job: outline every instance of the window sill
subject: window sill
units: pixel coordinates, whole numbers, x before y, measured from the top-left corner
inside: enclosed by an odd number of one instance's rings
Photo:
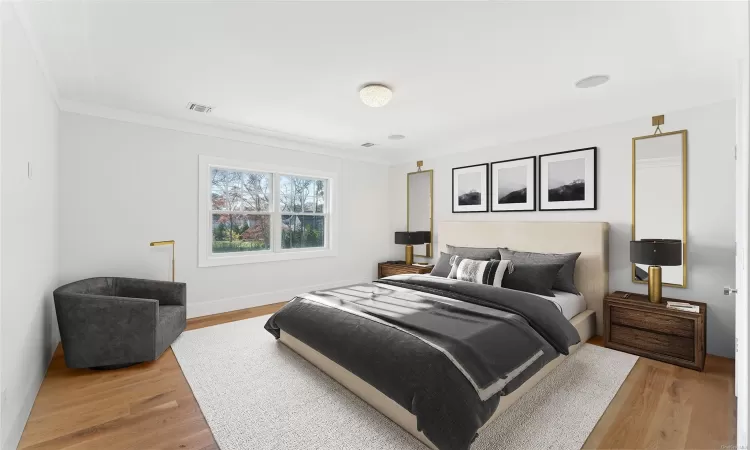
[[[246,254],[248,253],[230,255],[214,256],[208,256],[199,260],[198,267],[210,267],[268,262],[320,258],[337,256],[337,251],[330,249],[314,249],[310,250],[289,251],[275,252],[265,252],[254,254]]]

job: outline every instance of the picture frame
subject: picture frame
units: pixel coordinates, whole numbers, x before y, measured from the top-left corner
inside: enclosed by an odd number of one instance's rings
[[[489,212],[489,200],[488,196],[489,186],[489,163],[452,168],[452,213],[466,213]]]
[[[532,156],[507,160],[492,162],[490,166],[491,181],[490,194],[491,212],[520,212],[537,211],[537,169],[536,156]]]
[[[597,147],[588,147],[574,150],[539,155],[539,181],[538,185],[539,199],[539,211],[546,211],[597,210]]]

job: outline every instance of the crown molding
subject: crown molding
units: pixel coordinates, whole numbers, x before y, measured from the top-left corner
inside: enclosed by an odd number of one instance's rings
[[[63,99],[52,76],[28,13],[26,1],[10,1],[11,8],[26,36],[38,66],[42,73],[50,95],[60,111],[70,112],[177,131],[215,137],[277,148],[295,150],[335,157],[343,159],[361,161],[370,163],[387,165],[388,161],[368,155],[356,154],[361,149],[341,146],[336,144],[314,140],[277,131],[260,129],[245,125],[230,122],[207,124],[178,119],[171,119],[160,116]]]
[[[408,164],[413,164],[414,160],[433,160],[444,157],[460,155],[466,153],[493,151],[503,151],[514,145],[532,143],[530,142],[558,138],[565,139],[570,135],[574,135],[585,132],[598,131],[607,127],[622,125],[626,126],[629,122],[641,121],[648,117],[650,123],[650,116],[640,113],[629,113],[621,116],[587,121],[579,125],[562,127],[551,131],[544,129],[540,132],[528,132],[516,135],[508,139],[500,140],[488,145],[474,146],[463,146],[455,143],[451,149],[442,147],[426,149],[420,148],[402,151],[399,155],[393,156],[389,161],[389,166],[398,166]],[[730,102],[736,102],[736,97],[720,97],[709,101],[694,102],[686,106],[664,110],[665,115],[675,114],[702,108],[706,108]]]
[[[336,147],[332,144],[320,143],[308,140],[303,142],[301,138],[295,138],[263,135],[249,131],[243,126],[229,124],[222,126],[213,124],[209,125],[185,120],[168,118],[161,116],[142,113],[69,100],[61,99],[59,105],[61,111],[165,129],[255,144],[269,147],[313,153],[345,159],[384,165],[388,165],[388,161],[377,159],[369,155],[353,154],[359,150]]]
[[[26,10],[25,2],[21,1],[14,1],[9,3],[26,35],[28,41],[32,49],[33,54],[39,68],[42,73],[48,88],[51,97],[59,108],[61,103],[58,88],[50,72],[43,53]]]

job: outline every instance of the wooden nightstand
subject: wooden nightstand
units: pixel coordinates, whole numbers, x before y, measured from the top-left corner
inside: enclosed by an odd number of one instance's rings
[[[378,263],[378,278],[381,278],[393,275],[404,274],[427,274],[431,272],[434,266],[433,265],[423,266],[389,263]]]
[[[706,303],[663,298],[659,304],[650,303],[646,295],[618,291],[608,295],[604,300],[604,341],[606,347],[701,371],[704,367],[706,351]],[[690,303],[701,307],[698,313],[684,312],[666,308],[666,302],[671,300]]]

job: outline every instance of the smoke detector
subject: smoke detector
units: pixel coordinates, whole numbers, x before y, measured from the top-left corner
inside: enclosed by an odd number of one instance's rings
[[[201,113],[207,114],[211,112],[213,108],[209,106],[199,104],[195,103],[188,103],[186,107],[189,110]]]
[[[368,143],[370,142],[361,144],[362,147],[371,147],[376,145],[373,143]]]

